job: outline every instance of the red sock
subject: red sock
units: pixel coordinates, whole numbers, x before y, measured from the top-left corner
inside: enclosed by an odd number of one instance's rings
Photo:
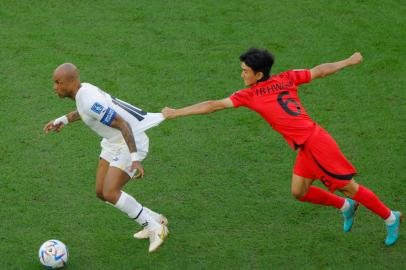
[[[351,198],[360,203],[370,210],[384,219],[386,219],[390,216],[391,212],[389,208],[383,204],[380,200],[372,191],[365,187],[361,185],[359,185],[359,189],[357,193]]]
[[[334,207],[339,209],[344,205],[345,199],[334,194],[317,187],[311,186],[308,191],[300,200],[300,201],[305,202],[307,202],[329,206],[334,206]]]

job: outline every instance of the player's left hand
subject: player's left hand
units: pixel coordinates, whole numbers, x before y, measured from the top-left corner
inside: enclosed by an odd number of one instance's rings
[[[140,162],[139,161],[136,161],[132,162],[131,172],[132,171],[137,170],[136,174],[131,178],[136,179],[137,179],[145,177],[144,176],[144,169]]]

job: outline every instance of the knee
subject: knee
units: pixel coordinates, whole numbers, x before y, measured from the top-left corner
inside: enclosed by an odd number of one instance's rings
[[[104,193],[100,190],[96,190],[96,195],[98,199],[99,197],[99,199],[104,201],[105,200],[103,194]]]
[[[301,185],[303,186],[292,186],[291,190],[291,194],[294,199],[301,201],[301,199],[305,196],[309,189],[309,187],[305,186]]]
[[[305,194],[306,193],[301,190],[298,190],[292,189],[291,192],[292,197],[297,200],[301,200],[304,196]]]
[[[347,196],[351,198],[355,196],[355,195],[358,191],[359,187],[359,184],[355,182],[356,181],[352,179],[344,188],[338,189],[342,192]]]
[[[301,200],[305,195],[308,191],[310,187],[314,180],[309,178],[307,178],[293,174],[292,178],[291,189],[291,193],[294,199],[295,198],[297,200]]]
[[[121,191],[111,190],[103,190],[102,196],[104,200],[113,204],[116,204],[120,196]]]

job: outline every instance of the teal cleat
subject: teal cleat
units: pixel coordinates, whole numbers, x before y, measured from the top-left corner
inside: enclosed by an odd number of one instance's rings
[[[396,218],[395,222],[391,225],[386,225],[387,232],[387,236],[385,240],[385,244],[388,246],[395,244],[399,236],[399,232],[400,224],[403,218],[402,212],[396,211],[391,212],[394,214]]]
[[[354,218],[354,216],[358,208],[359,204],[359,203],[351,199],[347,198],[346,201],[348,201],[350,205],[349,209],[346,211],[342,212],[342,214],[344,218],[343,231],[345,232],[349,232],[351,229],[353,224]]]

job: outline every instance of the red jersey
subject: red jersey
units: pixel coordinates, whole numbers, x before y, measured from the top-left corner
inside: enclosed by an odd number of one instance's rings
[[[270,77],[267,81],[258,83],[249,88],[241,90],[229,96],[233,103],[234,107],[244,106],[260,114],[271,126],[274,129],[281,134],[293,149],[297,149],[300,145],[304,144],[307,139],[314,131],[316,124],[308,115],[300,103],[297,91],[298,85],[310,82],[311,78],[310,70],[290,70]]]

